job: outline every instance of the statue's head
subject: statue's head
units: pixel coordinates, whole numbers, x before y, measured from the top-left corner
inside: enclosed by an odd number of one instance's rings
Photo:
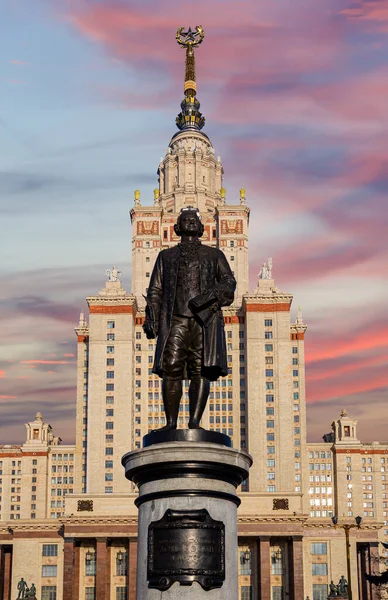
[[[190,206],[182,209],[175,225],[174,226],[174,230],[177,236],[182,236],[183,234],[190,235],[196,235],[200,238],[204,232],[204,225],[202,224],[199,211],[195,208]]]

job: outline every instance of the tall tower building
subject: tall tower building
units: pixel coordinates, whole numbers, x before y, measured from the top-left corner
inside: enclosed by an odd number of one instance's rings
[[[139,189],[134,192],[134,205],[130,211],[132,227],[132,288],[129,294],[122,288],[119,273],[116,268],[109,272],[105,288],[95,296],[88,297],[89,325],[82,314],[76,331],[78,338],[77,493],[124,493],[129,490],[119,461],[126,450],[140,447],[143,435],[165,424],[160,379],[151,373],[156,342],[146,339],[142,329],[147,288],[155,260],[160,251],[178,243],[179,239],[174,232],[174,225],[182,208],[190,205],[199,209],[205,228],[202,243],[219,247],[225,254],[238,282],[234,304],[224,310],[228,366],[228,376],[212,383],[208,405],[203,418],[203,427],[229,434],[234,446],[247,449],[255,458],[250,480],[244,484],[243,490],[274,494],[286,492],[300,497],[304,478],[305,448],[304,332],[306,328],[300,313],[295,324],[290,323],[291,295],[276,288],[272,275],[272,260],[263,266],[256,289],[249,291],[248,246],[249,209],[246,203],[245,189],[241,189],[238,198],[229,200],[223,184],[224,171],[221,160],[203,129],[205,121],[197,97],[194,55],[194,46],[200,43],[203,36],[200,28],[193,35],[193,44],[186,47],[186,68],[183,100],[176,121],[178,132],[173,135],[157,168],[158,182],[152,203],[143,204]],[[188,423],[188,382],[185,383],[179,422],[182,427]],[[291,458],[294,469],[289,468]]]

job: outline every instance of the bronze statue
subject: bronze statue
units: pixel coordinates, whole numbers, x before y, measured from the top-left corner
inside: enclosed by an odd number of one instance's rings
[[[333,580],[332,579],[329,585],[329,589],[330,593],[329,592],[329,597],[338,597],[338,586],[334,584]]]
[[[338,586],[338,595],[347,597],[348,591],[348,583],[343,574],[340,579],[337,588]]]
[[[18,595],[17,600],[26,598],[25,597],[26,591],[28,588],[27,583],[22,576],[21,578],[17,585]]]
[[[27,590],[26,595],[25,597],[30,599],[31,600],[36,600],[36,588],[34,583],[32,583],[30,588]]]
[[[144,330],[148,339],[157,338],[153,372],[162,378],[162,393],[167,425],[163,429],[176,429],[182,390],[182,379],[190,379],[189,394],[189,429],[200,429],[200,422],[209,394],[210,382],[228,374],[223,317],[221,307],[230,305],[233,301],[236,282],[224,254],[219,249],[203,245],[199,240],[204,230],[198,210],[190,206],[182,210],[174,227],[176,234],[182,238],[180,244],[159,253],[153,270],[146,299],[147,303]]]

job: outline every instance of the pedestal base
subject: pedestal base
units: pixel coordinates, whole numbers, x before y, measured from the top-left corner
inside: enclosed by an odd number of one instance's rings
[[[162,442],[126,454],[122,460],[126,473],[126,477],[139,486],[139,495],[135,503],[139,508],[138,541],[137,588],[137,600],[160,600],[163,593],[163,600],[191,599],[238,600],[237,527],[237,507],[240,502],[236,493],[237,486],[247,477],[252,460],[248,453],[215,443],[181,441],[177,442]]]

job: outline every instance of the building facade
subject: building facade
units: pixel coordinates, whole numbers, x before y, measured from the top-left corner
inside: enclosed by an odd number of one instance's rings
[[[114,266],[100,292],[87,298],[88,318],[82,313],[75,329],[78,341],[76,435],[75,447],[62,445],[39,414],[27,427],[27,441],[23,446],[0,446],[0,600],[16,599],[19,577],[36,584],[40,600],[135,600],[136,583],[137,513],[134,503],[137,492],[125,478],[120,458],[131,449],[140,448],[144,434],[165,424],[160,379],[151,372],[156,342],[146,339],[142,329],[147,286],[157,254],[179,241],[172,228],[183,206],[198,207],[205,227],[202,243],[219,247],[225,253],[238,282],[234,304],[224,310],[229,375],[213,383],[202,426],[230,435],[234,447],[244,448],[254,457],[249,479],[241,485],[239,514],[240,600],[282,600],[327,599],[329,582],[347,574],[344,524],[354,524],[354,516],[363,516],[362,527],[349,529],[353,598],[377,599],[376,591],[363,578],[364,573],[378,572],[379,543],[388,532],[385,469],[388,465],[388,444],[362,443],[357,439],[356,423],[343,412],[321,444],[307,444],[304,339],[306,328],[300,310],[295,323],[289,318],[293,295],[276,287],[270,258],[262,267],[255,290],[249,290],[248,272],[249,210],[243,188],[237,198],[228,198],[223,183],[223,165],[205,132],[193,81],[186,82],[182,111],[177,119],[179,127],[158,167],[158,184],[152,201],[142,204],[138,189],[130,213],[132,228],[132,291],[123,289],[119,271]],[[178,426],[185,427],[188,421],[188,386],[186,381]],[[339,520],[335,529],[330,518],[336,514]]]

